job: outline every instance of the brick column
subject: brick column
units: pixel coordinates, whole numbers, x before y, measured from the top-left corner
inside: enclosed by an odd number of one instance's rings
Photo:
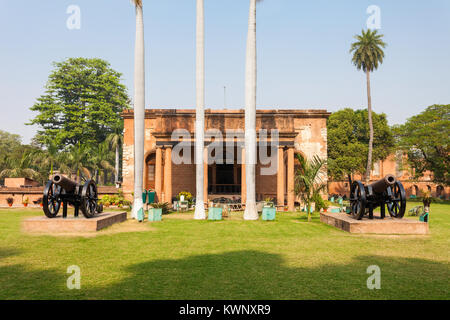
[[[288,158],[287,179],[288,209],[290,211],[294,211],[295,209],[294,202],[295,202],[294,181],[295,174],[294,169],[294,156],[295,158],[294,147],[293,149],[292,147],[288,149],[288,155],[287,153]]]
[[[157,199],[158,202],[162,202],[162,154],[162,150],[159,146],[156,149],[156,154],[155,175],[155,188]]]
[[[208,203],[208,150],[205,146],[204,151],[204,202],[207,203]],[[207,207],[208,206],[204,207],[207,208]]]
[[[278,149],[278,160],[277,167],[278,165],[277,174],[277,205],[282,206],[284,206],[285,194],[285,183],[284,162],[284,152],[283,147],[280,146]]]
[[[172,146],[168,146],[165,150],[165,154],[164,173],[164,189],[165,197],[164,202],[169,202],[167,203],[172,204],[172,151]]]
[[[241,151],[242,154],[241,159],[242,164],[241,165],[241,203],[245,204],[246,202],[246,181],[245,162],[245,148],[242,148]]]

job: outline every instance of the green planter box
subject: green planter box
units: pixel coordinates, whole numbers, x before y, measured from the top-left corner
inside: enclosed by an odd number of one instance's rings
[[[148,221],[161,221],[162,219],[162,208],[156,208],[158,209],[152,208],[148,210]]]
[[[271,221],[275,220],[276,214],[276,209],[272,207],[263,207],[262,214],[262,219],[265,221]]]
[[[208,220],[222,220],[222,208],[209,208],[208,211]]]

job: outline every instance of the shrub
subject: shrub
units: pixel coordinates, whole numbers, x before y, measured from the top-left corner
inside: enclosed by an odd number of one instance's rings
[[[26,198],[21,202],[24,204],[29,204],[29,198],[28,197]]]
[[[12,205],[14,202],[14,198],[10,197],[9,197],[6,199],[7,203]]]
[[[104,195],[99,201],[100,204],[102,204],[107,207],[110,206],[111,202],[111,197],[108,195]]]
[[[155,203],[151,204],[151,207],[157,209],[161,208],[162,210],[162,214],[168,214],[170,212],[169,205],[170,207],[169,203],[165,202],[166,203]]]
[[[320,194],[317,193],[313,195],[312,199],[315,204],[315,212],[320,212],[321,209],[327,209],[328,207],[323,199]]]
[[[186,191],[183,191],[179,193],[177,197],[177,199],[179,202],[182,195],[183,195],[186,202],[187,200],[190,205],[191,205],[193,201],[193,198],[191,193]]]

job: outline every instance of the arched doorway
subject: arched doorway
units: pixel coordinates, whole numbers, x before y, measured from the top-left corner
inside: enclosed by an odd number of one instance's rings
[[[445,196],[444,193],[444,189],[442,185],[440,185],[436,187],[436,197],[440,197]]]
[[[419,189],[417,185],[413,185],[412,187],[411,194],[415,196],[419,196]]]
[[[155,152],[149,154],[146,158],[145,165],[145,181],[144,186],[146,190],[151,189],[155,190],[155,172],[156,156]]]

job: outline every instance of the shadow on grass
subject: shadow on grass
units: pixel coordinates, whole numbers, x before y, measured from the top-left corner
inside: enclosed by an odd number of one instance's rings
[[[449,299],[448,280],[450,276],[449,265],[421,259],[375,256],[359,256],[346,265],[328,264],[315,267],[287,267],[280,255],[254,251],[238,251],[221,254],[209,254],[174,260],[158,260],[130,266],[124,271],[131,275],[114,285],[89,290],[88,296],[98,299],[239,299]],[[367,279],[370,275],[365,272],[370,265],[379,265],[382,275],[381,290],[368,290]]]
[[[123,279],[109,285],[92,286],[85,284],[83,276],[90,273],[81,267],[81,290],[68,290],[65,284],[69,275],[63,270],[31,270],[25,265],[20,264],[0,266],[0,299],[151,299],[155,300],[170,299],[342,299],[449,299],[450,295],[448,289],[450,274],[449,264],[422,259],[378,256],[358,256],[345,264],[326,264],[308,267],[287,266],[281,255],[251,250],[214,254],[199,255],[181,259],[150,261],[129,266],[122,271]],[[381,268],[381,290],[369,290],[366,283],[368,276],[366,269],[373,264]],[[98,283],[110,281],[108,272],[94,274]],[[4,257],[18,254],[18,251],[1,248],[0,255]]]

